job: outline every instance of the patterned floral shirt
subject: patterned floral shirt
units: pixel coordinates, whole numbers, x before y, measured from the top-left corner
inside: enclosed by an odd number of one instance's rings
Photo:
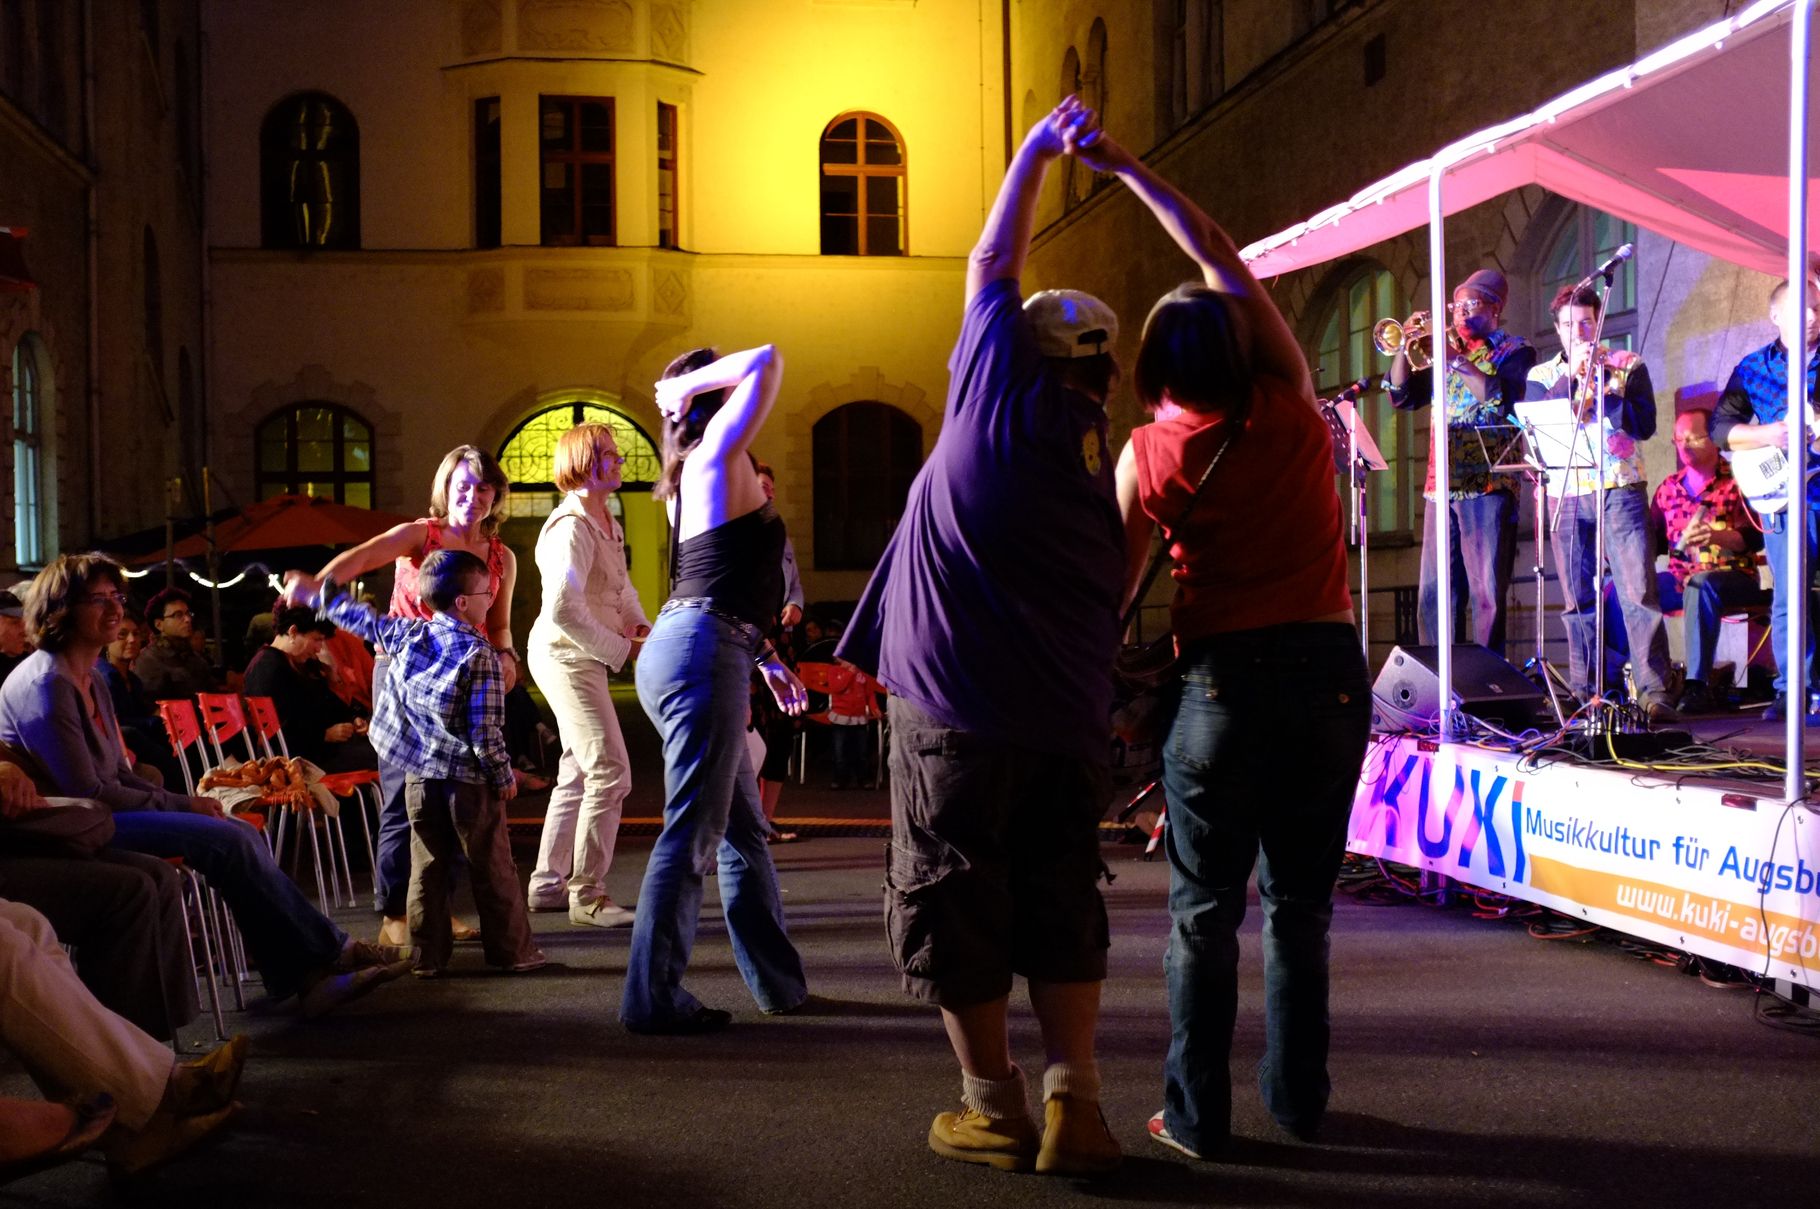
[[[1514,459],[1516,451],[1508,448],[1515,431],[1506,429],[1514,405],[1526,396],[1528,374],[1535,364],[1536,352],[1526,340],[1499,329],[1470,357],[1478,368],[1492,378],[1486,399],[1476,399],[1462,374],[1450,370],[1445,374],[1443,390],[1449,417],[1449,499],[1469,499],[1497,490],[1516,490],[1516,476],[1491,472],[1492,464]],[[1407,411],[1427,406],[1432,396],[1434,371],[1432,367],[1412,373],[1403,387],[1388,389],[1393,406]],[[1424,496],[1432,501],[1436,498],[1432,443]]]
[[[1653,437],[1657,428],[1657,406],[1647,366],[1639,355],[1619,348],[1608,352],[1605,428],[1602,487],[1615,488],[1644,483],[1647,479],[1640,443]],[[1564,352],[1532,369],[1528,376],[1530,400],[1569,400],[1574,394],[1575,383]],[[1588,495],[1601,485],[1589,465],[1568,471],[1564,494],[1570,496]],[[1588,419],[1580,425],[1580,431],[1589,441],[1594,431],[1593,404],[1587,406]],[[1589,461],[1590,455],[1582,452],[1580,461]]]
[[[1685,479],[1685,470],[1672,474],[1657,487],[1651,507],[1651,524],[1658,541],[1665,543],[1669,558],[1669,570],[1683,591],[1689,578],[1696,573],[1718,569],[1732,569],[1756,574],[1755,550],[1762,545],[1760,528],[1727,464],[1720,461],[1716,475],[1706,483],[1697,496],[1690,494]],[[1746,551],[1735,552],[1713,545],[1689,551],[1681,549],[1681,537],[1697,514],[1714,528],[1733,528],[1745,534]]]

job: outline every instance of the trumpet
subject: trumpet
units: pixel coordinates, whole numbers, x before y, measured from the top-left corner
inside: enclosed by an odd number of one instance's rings
[[[1393,357],[1400,352],[1406,353],[1411,368],[1418,371],[1428,368],[1432,363],[1430,345],[1429,312],[1417,311],[1402,322],[1389,318],[1378,321],[1371,330],[1374,347],[1382,354]],[[1450,323],[1454,306],[1450,303],[1446,309],[1448,325],[1447,338],[1449,348],[1455,352],[1463,352],[1464,348]]]

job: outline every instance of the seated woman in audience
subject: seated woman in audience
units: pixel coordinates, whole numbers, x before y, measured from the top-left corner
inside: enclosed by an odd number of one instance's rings
[[[163,858],[179,857],[205,877],[227,903],[269,991],[276,999],[298,994],[304,1015],[319,1015],[407,971],[409,962],[390,961],[377,947],[352,940],[312,906],[276,865],[264,841],[245,823],[224,817],[219,801],[161,790],[133,773],[125,761],[112,702],[96,668],[101,652],[116,636],[126,601],[123,570],[105,554],[61,555],[35,577],[25,594],[27,626],[39,646],[0,690],[0,741],[28,757],[45,792],[94,800],[114,812],[116,847]]]
[[[123,735],[135,761],[135,771],[161,785],[177,786],[184,782],[154,700],[133,666],[145,645],[145,631],[139,618],[129,611],[123,617],[117,637],[108,646],[97,667],[107,685]],[[155,771],[156,776],[148,776],[147,767]]]
[[[378,769],[377,756],[366,734],[367,722],[346,705],[330,686],[328,666],[319,658],[326,640],[338,628],[306,608],[280,605],[275,611],[274,635],[269,645],[261,648],[247,665],[243,690],[248,696],[271,697],[276,707],[289,751],[330,772]]]

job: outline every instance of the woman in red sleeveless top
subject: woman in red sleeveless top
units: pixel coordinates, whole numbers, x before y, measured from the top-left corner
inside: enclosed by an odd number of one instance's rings
[[[443,548],[465,550],[487,562],[493,595],[485,629],[500,654],[507,692],[516,684],[521,669],[511,630],[510,603],[516,577],[516,557],[498,536],[510,483],[496,459],[478,446],[460,445],[446,454],[432,481],[429,516],[400,525],[333,558],[315,578],[301,577],[287,586],[287,600],[312,600],[326,577],[344,585],[391,562],[395,569],[390,614],[425,619],[432,614],[417,592],[418,568],[431,551]],[[410,868],[410,831],[404,805],[403,777],[380,760],[383,806],[376,846],[375,907],[385,918],[380,934],[381,944],[411,944],[405,917]],[[376,692],[389,663],[382,651],[375,660],[374,685]],[[456,920],[456,939],[470,938],[474,930]]]
[[[1076,134],[1073,152],[1098,171],[1116,172],[1199,267],[1203,278],[1161,298],[1147,319],[1135,374],[1137,392],[1155,421],[1132,432],[1115,477],[1127,530],[1129,596],[1138,589],[1152,525],[1162,525],[1175,565],[1171,614],[1179,651],[1180,701],[1163,756],[1172,929],[1166,964],[1173,1034],[1165,1065],[1165,1107],[1149,1123],[1153,1138],[1197,1157],[1218,1152],[1230,1134],[1229,1056],[1237,1005],[1238,931],[1254,864],[1263,912],[1266,1038],[1259,1083],[1267,1109],[1293,1135],[1309,1138],[1319,1127],[1328,1099],[1328,928],[1349,813],[1368,738],[1370,684],[1353,619],[1328,432],[1316,409],[1307,364],[1288,326],[1224,232],[1188,198],[1090,125]],[[1186,520],[1183,515],[1210,462],[1214,467]]]

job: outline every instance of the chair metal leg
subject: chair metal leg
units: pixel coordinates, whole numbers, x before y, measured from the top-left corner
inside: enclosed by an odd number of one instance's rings
[[[325,887],[323,861],[314,819],[309,810],[297,810],[297,824],[300,833],[307,833],[314,865],[314,874],[319,902],[325,910],[333,910],[333,905]],[[301,840],[298,845],[301,850]]]
[[[211,888],[205,887],[210,911],[210,919],[216,934],[220,975],[232,988],[237,1010],[245,1010],[245,1002],[238,963],[235,953],[238,941],[237,930],[225,905],[218,894]]]
[[[218,984],[215,977],[214,951],[205,886],[198,875],[192,870],[186,870],[186,883],[191,889],[191,899],[197,908],[198,923],[203,945],[203,964],[208,980],[207,986],[212,1015],[218,1040],[225,1042],[227,1038]]]
[[[345,823],[338,813],[328,819],[334,853],[338,857],[342,881],[345,891],[345,906],[351,908],[357,905],[354,894],[351,862],[345,837]]]

